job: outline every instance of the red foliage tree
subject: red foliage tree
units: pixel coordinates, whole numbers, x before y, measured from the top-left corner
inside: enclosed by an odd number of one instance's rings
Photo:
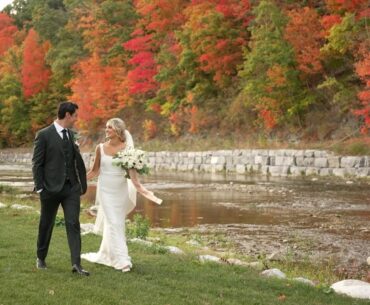
[[[210,0],[208,1],[193,1],[186,11],[187,21],[184,27],[190,42],[189,47],[195,53],[200,64],[200,70],[209,73],[213,76],[213,80],[221,87],[227,85],[229,80],[237,74],[237,66],[242,63],[243,53],[243,47],[247,44],[248,38],[248,32],[246,29],[251,19],[250,14],[250,5],[249,1],[225,0],[220,1]]]
[[[13,24],[13,19],[6,14],[2,13],[0,13],[0,56],[2,56],[8,49],[8,48],[12,46],[14,42],[14,35],[17,31],[17,27]]]
[[[184,6],[187,1],[183,0],[155,0],[151,1],[141,0],[135,0],[135,6],[136,10],[140,17],[139,21],[136,26],[136,30],[131,34],[132,39],[122,45],[126,50],[131,51],[133,55],[129,63],[132,67],[127,76],[128,81],[129,93],[135,95],[147,95],[152,98],[159,88],[159,84],[154,78],[158,73],[160,68],[155,58],[161,47],[167,46],[171,48],[171,40],[167,37],[173,37],[173,31],[179,27],[183,22],[184,18],[183,13]]]
[[[322,33],[323,29],[318,15],[315,9],[304,7],[304,8],[292,10],[288,14],[290,20],[285,29],[285,39],[293,45],[299,70],[304,74],[300,75],[307,76],[321,72],[323,68],[320,59],[320,48],[322,45]]]
[[[133,67],[128,73],[127,78],[129,94],[135,95],[138,94],[145,94],[152,93],[156,90],[158,85],[154,78],[157,73],[157,66],[154,57],[153,48],[153,44],[152,35],[150,34],[148,35],[138,36],[134,38],[123,44],[124,48],[130,51],[135,55],[131,58],[128,63]],[[143,31],[135,31],[132,35],[141,35]]]
[[[323,28],[322,35],[323,38],[327,37],[329,33],[331,28],[335,25],[341,23],[342,19],[343,18],[339,15],[335,14],[331,15],[326,15],[321,18],[321,24]]]
[[[369,51],[370,47],[369,43],[364,42],[360,46],[359,51],[360,59],[355,66],[356,72],[361,80],[362,80],[364,84],[364,88],[358,93],[358,99],[361,101],[362,107],[361,109],[355,111],[355,114],[361,117],[363,117],[364,121],[364,125],[362,126],[361,131],[364,134],[368,134],[370,130],[370,53]]]
[[[51,73],[45,62],[45,56],[50,45],[46,42],[44,43],[40,43],[38,34],[32,29],[30,29],[26,38],[24,42],[23,59],[22,72],[22,79],[23,93],[26,99],[40,92],[47,87]]]
[[[351,12],[358,14],[360,14],[365,10],[369,8],[369,4],[368,0],[325,0],[326,4],[329,9],[330,10],[336,12],[340,11]]]

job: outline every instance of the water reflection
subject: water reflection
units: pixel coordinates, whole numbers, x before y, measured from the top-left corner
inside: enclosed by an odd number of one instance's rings
[[[361,215],[363,216],[370,212],[370,190],[367,184],[346,185],[345,182],[315,181],[308,179],[288,179],[280,178],[232,176],[186,173],[159,173],[146,177],[141,177],[147,187],[154,190],[165,202],[159,206],[138,195],[137,206],[133,213],[139,213],[148,218],[153,226],[164,227],[173,227],[194,226],[198,224],[245,224],[258,225],[300,223],[307,223],[311,226],[321,222],[330,214],[352,212],[357,207],[362,211]],[[95,186],[90,186],[86,197],[93,205],[95,194]],[[351,207],[347,210],[349,202]]]
[[[178,189],[162,189],[154,190],[164,201],[161,207],[138,195],[137,205],[130,217],[137,212],[148,218],[153,226],[160,227],[174,227],[193,226],[204,223],[213,224],[242,223],[249,223],[253,224],[264,223],[272,223],[277,221],[274,216],[256,213],[255,209],[248,211],[216,204],[215,203],[243,202],[243,194],[233,191],[223,191],[207,190],[206,186],[195,189],[182,188]],[[82,198],[94,205],[95,198],[96,186],[90,184],[87,194]]]

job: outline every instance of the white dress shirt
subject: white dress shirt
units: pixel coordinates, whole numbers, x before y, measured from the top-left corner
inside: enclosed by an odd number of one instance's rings
[[[66,129],[67,130],[69,129],[63,127],[55,121],[54,120],[54,125],[60,137],[63,139],[63,134],[62,130]],[[44,189],[40,189],[36,191],[37,193],[41,193],[43,190]],[[68,131],[66,134],[67,138],[69,138],[69,136]]]
[[[66,136],[68,137],[66,138],[69,138],[68,129],[63,127],[60,125],[55,121],[54,120],[54,125],[58,133],[63,140],[63,135],[62,131],[63,129],[67,130]]]

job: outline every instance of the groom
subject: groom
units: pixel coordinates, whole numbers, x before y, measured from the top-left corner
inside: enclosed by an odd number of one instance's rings
[[[40,194],[41,210],[37,243],[37,254],[36,267],[39,269],[47,269],[45,260],[47,255],[57,212],[61,203],[63,208],[68,242],[71,255],[72,271],[81,275],[87,276],[90,274],[81,267],[80,259],[81,247],[80,224],[79,220],[80,208],[80,195],[85,193],[87,188],[86,177],[86,171],[83,160],[78,149],[73,140],[73,135],[69,128],[72,128],[77,119],[78,111],[78,106],[74,103],[68,101],[60,104],[58,108],[57,119],[49,126],[39,131],[36,136],[34,143],[34,148],[32,162],[32,169],[36,192]]]

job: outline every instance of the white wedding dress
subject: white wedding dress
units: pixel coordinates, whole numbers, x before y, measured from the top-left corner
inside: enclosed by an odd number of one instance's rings
[[[126,215],[132,211],[136,204],[136,190],[130,179],[126,179],[121,168],[112,165],[112,159],[113,157],[104,153],[103,144],[100,144],[100,171],[97,186],[96,204],[98,205],[98,211],[97,218],[95,223],[94,232],[98,234],[102,234],[102,241],[98,253],[86,253],[81,255],[82,258],[91,262],[102,264],[121,270],[128,267],[131,268],[132,264],[130,256],[128,254],[128,250],[126,242],[125,225]],[[126,131],[126,148],[133,147],[133,142],[130,134]]]

